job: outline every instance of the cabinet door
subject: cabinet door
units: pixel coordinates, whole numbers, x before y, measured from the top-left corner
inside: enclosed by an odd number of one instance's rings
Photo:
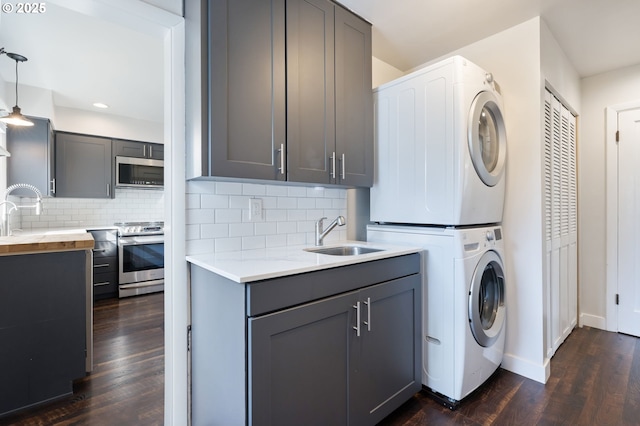
[[[147,144],[148,158],[162,160],[164,160],[164,145],[162,144]]]
[[[161,144],[157,144],[124,140],[113,140],[113,156],[121,156],[139,158],[164,159],[164,146]]]
[[[113,143],[114,156],[121,156],[139,158],[146,158],[146,144],[141,142],[122,140],[114,140]]]
[[[348,377],[350,342],[354,324],[353,306],[356,300],[356,292],[349,293],[249,320],[249,371],[249,411],[250,425],[346,425],[348,417]]]
[[[335,17],[335,76],[336,108],[336,150],[339,162],[338,183],[346,185],[371,187],[373,183],[373,107],[372,78],[371,25],[341,7],[336,6]]]
[[[288,177],[290,181],[321,183],[333,183],[335,140],[334,49],[334,4],[326,0],[287,0],[287,135]]]
[[[359,292],[361,329],[359,343],[352,352],[351,375],[351,408],[350,425],[372,425],[380,421],[421,389],[421,326],[421,282],[420,275],[413,275],[364,289]]]
[[[53,180],[54,172],[54,141],[52,125],[48,119],[29,117],[35,126],[27,127],[21,127],[7,126],[7,150],[13,155],[7,159],[7,187],[17,183],[24,183],[32,185],[39,189],[43,196],[54,196]],[[31,197],[35,196],[32,191],[24,189],[16,189],[11,195]]]
[[[280,163],[285,154],[278,151],[285,146],[285,9],[284,0],[216,0],[208,3],[208,55],[202,55],[208,66],[208,112],[209,124],[208,135],[203,135],[204,143],[209,145],[210,175],[217,176],[279,180],[285,180],[286,174]]]
[[[61,197],[88,198],[112,198],[112,182],[111,139],[77,134],[58,132],[56,136],[56,196]]]

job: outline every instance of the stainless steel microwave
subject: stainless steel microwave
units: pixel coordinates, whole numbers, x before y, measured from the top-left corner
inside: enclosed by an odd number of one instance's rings
[[[163,188],[164,184],[164,160],[150,159],[116,156],[115,174],[116,180],[116,187],[156,188]]]

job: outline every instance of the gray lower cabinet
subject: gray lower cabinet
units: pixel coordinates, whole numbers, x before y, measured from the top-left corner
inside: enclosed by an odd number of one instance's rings
[[[87,325],[88,317],[87,286],[88,250],[0,256],[0,268],[2,274],[0,288],[0,415],[72,393],[74,380],[84,377],[87,365]]]
[[[164,145],[160,144],[115,139],[117,140],[113,140],[113,156],[121,156],[137,158],[142,158],[162,160],[164,159]]]
[[[95,136],[63,132],[56,132],[56,145],[55,149],[56,167],[56,197],[86,198],[114,198],[112,175],[112,158],[111,139]]]
[[[415,321],[416,305],[419,301],[419,278],[414,275],[280,312],[249,320],[249,337],[252,356],[249,373],[251,379],[250,400],[250,423],[254,425],[348,425],[374,425],[405,401],[419,389],[415,368]]]
[[[194,424],[248,425],[375,425],[421,389],[421,342],[420,337],[421,297],[420,254],[415,254],[246,284],[239,284],[196,266],[191,265],[192,311],[192,411]]]
[[[19,183],[25,183],[35,186],[45,196],[55,196],[55,188],[53,184],[55,167],[53,127],[49,119],[43,118],[29,117],[35,126],[27,127],[7,126],[7,150],[12,154],[7,159],[7,187]],[[11,195],[31,197],[35,196],[32,191],[24,189],[15,189]]]
[[[117,237],[117,229],[101,229],[97,230],[88,230],[92,235],[95,242],[93,252],[93,296],[94,300],[99,300],[118,296],[118,260]]]

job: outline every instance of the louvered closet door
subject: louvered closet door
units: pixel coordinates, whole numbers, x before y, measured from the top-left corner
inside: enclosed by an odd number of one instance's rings
[[[546,261],[545,270],[545,284],[547,319],[547,356],[551,357],[577,324],[577,181],[576,158],[576,119],[560,101],[547,91],[545,100],[544,127],[544,188]]]

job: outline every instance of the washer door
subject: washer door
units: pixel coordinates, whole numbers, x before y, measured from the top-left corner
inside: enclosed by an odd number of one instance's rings
[[[506,155],[506,132],[503,117],[496,97],[492,92],[482,91],[475,98],[472,103],[469,116],[468,131],[468,146],[473,165],[480,179],[488,186],[495,186],[500,180],[504,174]]]
[[[504,290],[504,271],[500,257],[495,251],[487,251],[481,258],[477,265],[472,278],[469,297],[469,320],[471,331],[477,343],[484,347],[489,347],[497,340],[502,329],[505,319]]]

